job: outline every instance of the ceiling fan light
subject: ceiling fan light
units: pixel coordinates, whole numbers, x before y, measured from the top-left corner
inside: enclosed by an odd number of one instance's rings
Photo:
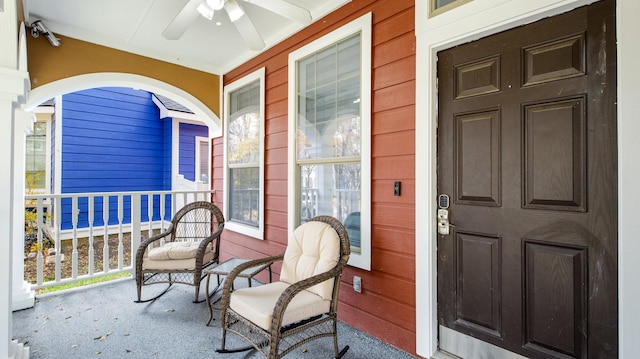
[[[244,11],[235,0],[228,0],[225,8],[231,21],[234,22],[241,18],[245,13]]]
[[[201,15],[209,20],[212,20],[214,12],[214,9],[210,7],[207,3],[203,2],[197,7],[197,10]]]
[[[206,0],[206,2],[212,9],[217,11],[222,9],[224,5],[224,0]]]

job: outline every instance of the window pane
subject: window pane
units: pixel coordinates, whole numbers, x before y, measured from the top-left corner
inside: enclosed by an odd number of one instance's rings
[[[230,220],[234,220],[257,227],[259,223],[259,177],[258,168],[237,168],[229,170],[229,196]]]
[[[33,134],[26,136],[26,184],[28,189],[41,189],[45,188],[46,174],[46,122],[35,122],[34,127]]]
[[[299,195],[299,222],[303,223],[317,215],[328,215],[339,218],[344,224],[350,214],[349,224],[355,232],[350,240],[354,252],[360,252],[360,239],[359,232],[360,224],[359,217],[361,198],[360,188],[361,174],[361,168],[360,163],[345,163],[343,164],[333,164],[303,165],[299,167],[299,181],[301,189]]]
[[[257,163],[259,160],[259,134],[260,128],[259,113],[248,113],[234,117],[229,121],[228,138],[228,162],[230,165],[235,164]]]
[[[316,70],[317,86],[319,87],[335,83],[336,79],[337,68],[336,57],[336,47],[331,47],[327,49],[316,54]]]
[[[359,76],[360,72],[360,64],[362,63],[360,53],[360,35],[355,35],[352,37],[345,40],[338,44],[338,78],[341,79],[347,77]]]
[[[356,139],[360,142],[360,101],[361,81],[360,77],[361,65],[360,45],[361,39],[360,34],[356,34],[298,62],[298,85],[297,159],[302,160],[360,155],[359,143],[348,151],[337,147],[348,145],[346,141]],[[344,121],[349,122],[348,126],[343,125]]]
[[[204,141],[199,141],[199,157],[200,161],[199,166],[199,180],[205,184],[209,183],[208,173],[209,175],[209,144]]]
[[[260,121],[260,93],[259,80],[230,93],[230,110],[228,127],[228,164],[238,164],[256,163],[259,161]]]
[[[444,6],[454,2],[458,0],[431,0],[435,2],[435,9],[437,9]]]

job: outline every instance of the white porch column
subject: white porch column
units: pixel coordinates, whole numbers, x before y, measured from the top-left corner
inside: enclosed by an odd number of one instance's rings
[[[14,191],[15,193],[13,158],[15,112],[25,100],[25,95],[29,85],[28,74],[26,68],[26,47],[23,27],[19,37],[18,30],[18,22],[16,0],[0,0],[0,42],[4,50],[0,53],[0,170],[3,174],[0,178],[0,347],[0,358],[29,358],[29,350],[16,342],[12,341],[12,314],[13,287],[12,283],[14,255],[13,248],[14,210]],[[18,45],[21,36],[22,44]]]
[[[25,205],[24,190],[19,190],[25,188],[25,137],[27,132],[33,128],[34,114],[15,109],[14,122],[13,171],[14,184],[15,191],[13,191],[13,223],[24,223]],[[31,285],[24,280],[24,226],[13,225],[13,237],[12,296],[12,311],[33,307],[35,302],[35,292],[31,289]]]

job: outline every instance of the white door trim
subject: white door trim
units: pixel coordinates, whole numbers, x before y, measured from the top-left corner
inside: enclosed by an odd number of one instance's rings
[[[416,351],[420,356],[431,357],[438,349],[437,334],[438,330],[436,299],[436,232],[435,223],[436,187],[437,80],[436,68],[438,51],[573,9],[594,2],[593,0],[474,0],[464,5],[430,19],[428,18],[429,0],[416,0],[416,200]],[[636,138],[640,131],[640,122],[636,118],[637,109],[635,103],[640,96],[640,74],[636,64],[640,63],[640,46],[635,38],[640,31],[640,25],[634,14],[640,13],[640,3],[636,0],[617,0],[618,76],[618,186],[619,209],[618,213],[619,233],[619,358],[630,358],[635,355],[634,340],[640,336],[640,288],[634,281],[633,274],[640,272],[640,264],[634,259],[640,257],[640,242],[635,240],[640,230],[640,222],[635,218],[640,197],[640,188],[634,184],[640,182],[640,162],[636,159],[640,150],[640,142]]]

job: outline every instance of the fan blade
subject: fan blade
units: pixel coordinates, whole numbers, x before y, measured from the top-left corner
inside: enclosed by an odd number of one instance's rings
[[[254,4],[263,8],[269,11],[303,24],[307,24],[311,23],[312,19],[310,12],[306,9],[283,0],[244,0],[247,2]]]
[[[182,9],[175,17],[162,33],[163,37],[169,40],[175,40],[180,38],[184,33],[191,23],[200,15],[197,9],[201,2],[202,4],[202,0],[189,0],[188,2]]]
[[[238,31],[243,38],[250,49],[256,51],[262,50],[265,46],[265,43],[255,27],[252,21],[241,6],[234,0],[227,0],[225,3],[225,9],[229,14],[238,8],[242,9],[243,14],[233,22]]]

